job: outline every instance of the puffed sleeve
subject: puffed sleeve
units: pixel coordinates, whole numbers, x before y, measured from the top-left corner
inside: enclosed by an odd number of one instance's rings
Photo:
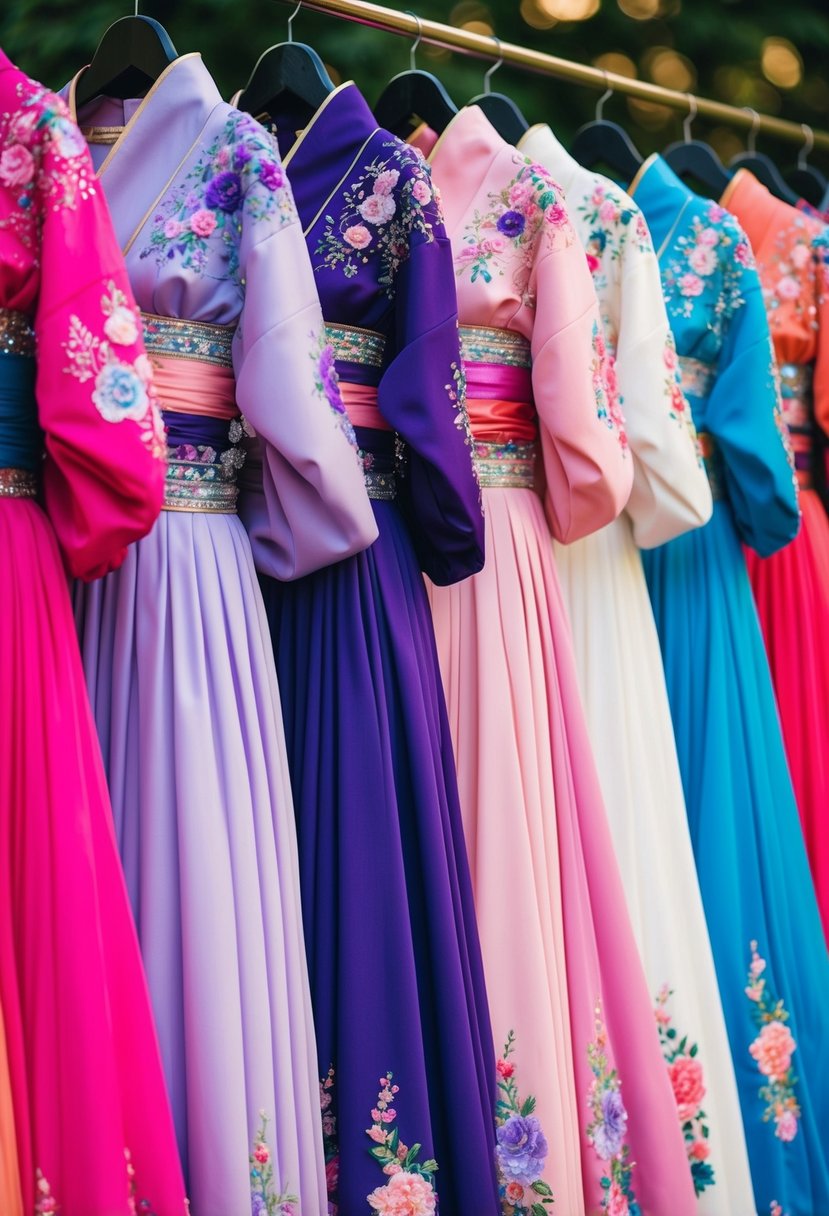
[[[547,210],[553,218],[543,240],[543,249],[531,271],[529,289],[535,301],[535,320],[531,339],[533,395],[538,415],[546,484],[545,509],[554,538],[564,543],[572,542],[612,522],[626,505],[632,486],[633,464],[622,442],[623,424],[618,399],[607,379],[607,352],[600,326],[598,305],[585,254],[560,203]]]
[[[255,564],[260,571],[281,580],[294,579],[365,549],[376,539],[377,529],[364,484],[363,472],[338,390],[332,352],[324,341],[322,316],[305,241],[274,140],[257,122],[240,114],[237,130],[246,152],[244,179],[245,197],[239,239],[239,271],[246,293],[233,345],[237,405],[257,436],[240,487],[239,511],[250,535]]]
[[[162,507],[165,472],[164,434],[152,388],[150,364],[143,350],[140,321],[102,193],[98,190],[86,145],[60,100],[48,94],[42,99],[40,119],[32,132],[33,154],[39,163],[36,197],[42,212],[39,293],[34,321],[36,341],[36,393],[39,421],[44,434],[43,495],[69,574],[86,579],[100,576],[122,564],[128,545],[149,532]]]
[[[798,532],[800,520],[797,486],[780,403],[778,380],[767,319],[756,269],[750,264],[743,267],[740,277],[741,303],[731,317],[718,362],[718,371],[706,412],[706,428],[714,437],[737,526],[743,542],[765,558],[790,542]],[[747,245],[743,237],[736,247]]]
[[[396,288],[396,352],[378,387],[378,408],[406,445],[398,476],[398,503],[408,523],[421,568],[438,586],[452,584],[481,570],[484,562],[484,526],[479,489],[473,465],[471,435],[467,419],[457,319],[457,304],[452,253],[425,163],[411,168],[397,203],[411,214],[411,238],[408,256],[398,270]]]
[[[625,265],[621,283],[616,370],[634,468],[633,485],[627,508],[636,542],[641,548],[653,548],[707,522],[713,510],[709,481],[697,453],[695,432],[689,407],[680,388],[677,358],[664,300],[658,263],[642,219],[643,232],[624,252]]]

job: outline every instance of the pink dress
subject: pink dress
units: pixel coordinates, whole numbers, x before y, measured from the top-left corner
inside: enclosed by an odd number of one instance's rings
[[[829,397],[829,302],[825,262],[827,239],[825,225],[777,199],[748,171],[739,172],[722,201],[742,224],[754,250],[780,376],[783,416],[790,429],[800,489],[801,528],[794,541],[766,559],[746,548],[746,558],[771,668],[787,754],[825,934],[829,941],[829,642],[829,521],[812,480],[816,414],[825,414]]]
[[[553,559],[551,535],[567,543],[607,524],[623,510],[634,472],[624,446],[620,411],[603,375],[605,355],[598,308],[583,248],[576,239],[558,188],[546,171],[503,142],[478,108],[461,110],[437,143],[423,131],[417,138],[430,151],[433,179],[441,191],[455,262],[469,411],[486,516],[485,570],[457,586],[429,588],[459,773],[459,785],[496,1043],[507,1045],[499,1062],[496,1162],[500,1171],[502,1210],[513,1215],[547,1210],[543,1187],[551,1187],[559,1212],[628,1211],[635,1200],[648,1216],[684,1216],[695,1211],[694,1193],[645,979],[632,934],[580,701],[569,630]],[[541,1192],[532,1176],[544,1161]],[[523,1104],[530,1094],[537,1102],[531,1114]]]
[[[145,1209],[159,1216],[182,1216],[186,1205],[172,1122],[139,951],[113,834],[111,811],[69,603],[66,573],[88,579],[120,564],[128,544],[148,531],[161,507],[164,477],[163,445],[137,314],[106,210],[82,139],[61,102],[15,69],[0,51],[0,553],[4,567],[0,637],[0,1005],[4,1016],[24,1211],[72,1216],[125,1216]],[[0,1095],[0,1122],[7,1127]]]

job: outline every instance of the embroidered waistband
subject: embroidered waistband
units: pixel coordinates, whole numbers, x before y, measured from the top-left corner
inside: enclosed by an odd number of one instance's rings
[[[716,376],[716,366],[691,357],[679,356],[678,361],[680,372],[682,390],[686,395],[690,395],[700,398],[708,398]]]
[[[192,459],[182,459],[177,454],[181,449],[170,449],[165,481],[164,510],[230,513],[236,513],[238,490],[236,484],[237,464],[231,459],[217,462],[215,450],[203,445],[199,445],[190,452]],[[228,449],[232,454],[237,449]]]
[[[489,327],[460,325],[461,350],[463,361],[474,363],[495,363],[507,366],[529,369],[532,365],[530,345],[526,338],[514,331]]]
[[[534,488],[537,446],[535,442],[510,441],[505,443],[495,443],[475,441],[473,449],[475,466],[481,488]]]
[[[371,330],[339,324],[325,324],[325,337],[332,348],[336,360],[372,367],[381,368],[384,360],[386,340],[383,335]]]
[[[0,354],[11,354],[32,357],[35,353],[35,338],[30,319],[23,313],[15,310],[0,308]]]
[[[697,435],[697,443],[699,452],[703,460],[713,499],[719,500],[725,497],[725,488],[719,452],[713,436],[709,432],[700,431]]]
[[[38,489],[37,478],[35,474],[29,470],[16,468],[0,468],[0,498],[33,498],[37,496]]]
[[[232,343],[235,327],[159,316],[142,312],[144,343],[149,354],[196,360],[228,368],[232,367]]]

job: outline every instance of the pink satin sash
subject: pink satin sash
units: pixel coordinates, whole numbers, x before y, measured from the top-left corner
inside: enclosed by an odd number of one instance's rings
[[[339,387],[348,417],[353,427],[360,427],[388,431],[393,430],[381,413],[377,405],[377,386],[357,384],[340,380]]]
[[[537,438],[536,412],[533,403],[531,373],[525,368],[492,363],[464,362],[467,388],[466,402],[470,425],[475,439],[489,443],[530,442]]]
[[[200,360],[152,354],[155,386],[163,409],[173,411],[230,420],[239,415],[235,397],[235,377],[231,368]]]

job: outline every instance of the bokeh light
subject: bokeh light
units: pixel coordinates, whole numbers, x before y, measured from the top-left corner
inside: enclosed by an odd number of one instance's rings
[[[670,48],[658,46],[647,51],[642,59],[643,66],[650,79],[661,86],[683,92],[691,92],[696,88],[697,74],[693,63],[685,56]]]
[[[763,40],[761,55],[761,63],[763,74],[774,85],[787,89],[795,88],[801,82],[803,71],[803,64],[799,53],[794,45],[785,38],[769,37]]]
[[[600,10],[601,0],[536,0],[537,7],[548,16],[560,21],[582,21],[594,16]]]
[[[618,6],[625,15],[637,20],[649,20],[661,14],[661,0],[617,0]]]

